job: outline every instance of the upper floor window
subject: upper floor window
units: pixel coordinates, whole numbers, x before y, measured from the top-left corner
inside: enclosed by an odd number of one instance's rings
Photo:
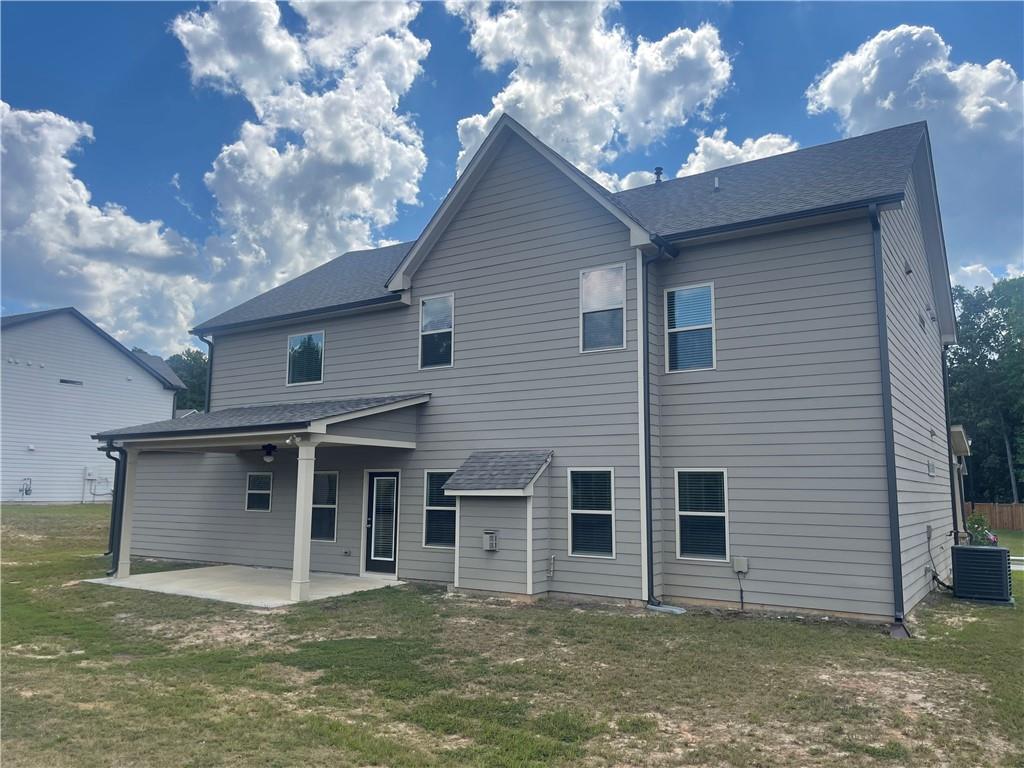
[[[624,264],[580,271],[580,351],[585,352],[620,349],[625,349],[625,317],[626,269]]]
[[[453,366],[454,300],[454,293],[442,296],[426,297],[420,300],[420,369]]]
[[[325,335],[323,331],[319,331],[288,336],[287,385],[297,384],[318,383],[323,382],[323,360]]]
[[[714,369],[716,364],[714,305],[714,283],[705,283],[666,290],[666,366],[668,372]]]

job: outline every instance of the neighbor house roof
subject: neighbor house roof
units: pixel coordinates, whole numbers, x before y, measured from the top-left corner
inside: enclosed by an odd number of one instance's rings
[[[193,333],[203,333],[246,325],[271,319],[291,319],[313,314],[359,308],[400,300],[400,295],[386,290],[387,279],[412,246],[412,241],[374,249],[348,252],[314,269],[201,323],[193,329]]]
[[[502,450],[480,451],[472,453],[444,485],[445,491],[452,495],[460,495],[466,492],[526,491],[549,463],[554,451],[548,449],[521,449],[519,450]]]
[[[204,333],[324,313],[347,311],[400,301],[416,266],[473,189],[473,179],[481,175],[505,138],[519,136],[627,226],[634,245],[686,239],[801,217],[902,201],[921,144],[927,141],[927,125],[919,122],[616,193],[610,192],[541,142],[507,114],[500,119],[417,240],[376,249],[350,252],[196,326],[195,332]]]
[[[914,161],[926,132],[926,123],[918,122],[852,138],[790,152],[616,193],[611,198],[653,232],[667,239],[698,236],[741,225],[747,226],[831,209],[838,210],[875,203],[890,203],[902,200]]]
[[[167,389],[177,390],[186,389],[185,385],[165,361],[155,355],[133,352],[122,344],[74,307],[64,307],[5,316],[0,319],[0,328],[7,330],[39,320],[60,315],[68,315],[81,322],[104,341],[126,356],[155,378]]]
[[[108,430],[91,436],[99,440],[113,440],[170,436],[194,436],[213,435],[229,432],[257,432],[272,429],[292,429],[301,430],[309,427],[313,422],[357,414],[367,415],[390,406],[397,408],[416,404],[429,399],[429,393],[400,394],[350,398],[338,400],[229,408],[206,413],[196,413],[183,417]]]

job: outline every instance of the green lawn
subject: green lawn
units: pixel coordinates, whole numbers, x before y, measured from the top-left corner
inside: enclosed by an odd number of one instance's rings
[[[994,531],[998,537],[999,546],[1009,547],[1011,556],[1024,557],[1024,531],[998,530]]]
[[[640,765],[773,766],[991,766],[1024,764],[1023,612],[1006,608],[955,603],[944,597],[915,614],[913,641],[892,641],[877,627],[830,621],[690,613],[679,617],[627,610],[448,597],[441,588],[395,587],[271,612],[79,582],[103,572],[106,510],[100,507],[7,508],[3,509],[2,728],[4,768],[23,766],[421,766]]]

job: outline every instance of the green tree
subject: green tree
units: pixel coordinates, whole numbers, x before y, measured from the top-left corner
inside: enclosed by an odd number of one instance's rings
[[[205,406],[208,362],[206,353],[196,348],[189,347],[182,351],[171,356],[165,360],[186,386],[186,390],[178,393],[176,402],[179,409],[193,409],[202,410]]]
[[[1024,483],[1024,468],[1020,459],[1024,456],[1024,277],[996,281],[992,289],[954,287],[953,294],[958,316],[958,345],[948,352],[951,417],[954,423],[964,423],[972,440],[972,454],[968,479],[968,496],[975,501],[1020,501],[1019,489]]]

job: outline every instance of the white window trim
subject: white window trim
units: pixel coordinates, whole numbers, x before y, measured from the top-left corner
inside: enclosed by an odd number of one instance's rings
[[[450,293],[420,297],[419,302],[418,349],[418,364],[419,370],[430,370],[454,368],[455,346],[455,292]],[[450,361],[448,365],[433,365],[424,367],[422,357],[422,340],[425,335],[431,335],[445,332],[451,332],[451,350]],[[445,329],[423,332],[423,306],[427,300],[449,298],[451,305],[451,329]]]
[[[429,487],[428,482],[429,474],[436,473],[449,473],[453,474],[456,470],[434,469],[429,469],[424,471],[424,494],[421,544],[423,548],[441,550],[452,551],[456,549],[456,544],[450,545],[426,544],[427,516],[427,511],[435,511],[454,512],[456,525],[456,543],[458,539],[459,507],[460,502],[458,496],[454,496],[455,502],[455,507],[434,507],[428,506],[428,495]]]
[[[626,308],[628,293],[628,274],[626,262],[622,262],[587,268],[579,270],[578,305],[579,353],[586,354],[621,351],[627,349],[626,328]],[[584,349],[583,322],[584,313],[583,278],[584,274],[614,268],[621,268],[623,272],[623,295],[621,307],[613,306],[607,307],[603,310],[591,310],[591,312],[604,311],[622,308],[622,345],[615,347],[606,347],[588,350]]]
[[[613,467],[569,467],[567,471],[567,507],[568,511],[567,522],[567,556],[575,558],[600,559],[616,559],[617,553],[616,521],[615,514],[615,480]],[[611,519],[612,550],[611,555],[575,554],[572,550],[572,514],[602,514],[609,515]],[[572,487],[571,480],[573,472],[606,472],[610,473],[611,489],[611,510],[573,510],[572,505]]]
[[[717,369],[717,343],[715,281],[706,282],[683,285],[665,289],[663,300],[664,322],[664,345],[665,373],[690,373]],[[712,363],[710,367],[698,368],[670,369],[670,348],[669,343],[671,334],[684,331],[704,329],[709,327],[712,332]],[[673,329],[669,329],[668,295],[673,292],[682,290],[709,287],[711,291],[711,323],[684,326]]]
[[[337,471],[315,471],[313,476],[320,475],[335,475],[335,501],[334,505],[312,503],[312,509],[332,509],[334,513],[334,537],[331,539],[323,539],[313,538],[311,533],[310,539],[312,543],[320,543],[324,544],[331,543],[337,543],[337,529],[338,521],[339,499],[341,490],[340,485],[340,473]]]
[[[324,370],[326,362],[326,334],[325,330],[311,330],[298,333],[292,334],[287,337],[286,349],[285,382],[286,387],[302,386],[322,384],[324,380]],[[321,375],[319,379],[315,381],[289,383],[289,374],[291,339],[299,337],[312,335],[321,334],[323,338],[322,344]]]
[[[673,475],[674,481],[675,554],[677,560],[723,564],[731,563],[730,550],[728,473],[726,468],[676,468]],[[723,517],[725,525],[725,558],[718,558],[683,556],[681,552],[680,537],[680,518],[683,514],[693,516]],[[680,511],[679,506],[679,485],[678,481],[680,473],[721,473],[723,477],[723,486],[725,513]]]
[[[245,494],[243,501],[243,507],[245,512],[267,513],[271,512],[272,508],[273,476],[273,471],[260,471],[256,472],[246,472]],[[249,481],[250,477],[256,475],[268,475],[270,478],[270,489],[266,491],[250,491],[249,486]],[[250,493],[268,494],[268,505],[267,509],[253,509],[249,507],[249,502],[248,497]]]

